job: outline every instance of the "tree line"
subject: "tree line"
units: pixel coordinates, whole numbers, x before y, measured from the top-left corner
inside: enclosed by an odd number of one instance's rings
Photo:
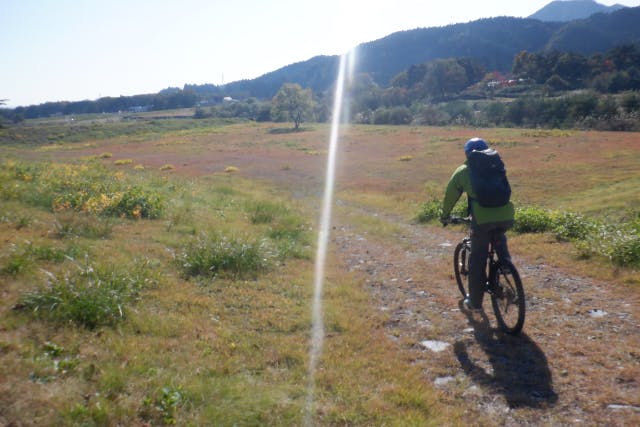
[[[608,130],[640,130],[640,45],[620,45],[605,53],[588,56],[564,52],[521,52],[514,58],[511,76],[506,76],[493,72],[487,72],[478,61],[467,59],[441,59],[413,66],[396,76],[388,88],[380,88],[366,75],[358,77],[351,90],[351,121],[359,123],[386,124],[404,124],[493,126],[582,128]]]
[[[513,60],[511,76],[489,71],[477,60],[465,58],[440,59],[412,66],[395,76],[387,87],[380,87],[369,74],[359,74],[348,84],[349,120],[356,123],[371,124],[401,124],[497,126],[574,127],[614,130],[640,130],[640,44],[620,45],[602,54],[584,55],[567,52],[520,52]],[[77,114],[196,107],[195,117],[233,117],[259,121],[292,121],[297,129],[304,121],[329,121],[332,102],[332,89],[320,93],[286,82],[272,99],[249,97],[238,100],[224,97],[220,87],[214,86],[203,88],[186,85],[183,89],[169,88],[157,94],[102,99],[91,101],[49,103],[1,111],[7,119],[17,120],[62,114]]]
[[[147,94],[130,96],[106,97],[94,100],[48,102],[40,104],[1,110],[2,116],[9,120],[16,122],[26,119],[49,117],[59,115],[67,115],[90,114],[161,110],[193,107],[199,99],[194,91],[172,88],[156,94]]]

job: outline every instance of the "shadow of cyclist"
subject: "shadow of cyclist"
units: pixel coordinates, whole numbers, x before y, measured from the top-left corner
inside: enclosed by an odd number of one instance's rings
[[[473,313],[463,308],[461,303],[461,311],[467,315],[470,323],[473,327],[475,340],[486,354],[491,365],[489,372],[472,361],[467,351],[468,346],[474,344],[472,339],[457,341],[454,345],[455,354],[465,372],[477,384],[494,392],[503,394],[510,408],[522,407],[542,408],[552,406],[557,402],[558,396],[553,389],[552,376],[546,357],[540,348],[524,332],[517,336],[511,336],[491,327],[488,317],[484,312],[478,313]]]

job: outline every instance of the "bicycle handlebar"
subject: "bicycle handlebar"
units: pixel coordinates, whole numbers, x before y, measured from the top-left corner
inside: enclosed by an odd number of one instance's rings
[[[450,217],[442,221],[443,226],[445,226],[449,224],[470,224],[471,222],[471,217],[466,217],[450,216]]]

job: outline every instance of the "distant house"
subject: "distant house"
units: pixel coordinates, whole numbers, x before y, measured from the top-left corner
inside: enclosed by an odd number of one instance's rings
[[[128,112],[132,112],[136,113],[145,112],[151,111],[153,106],[151,105],[147,105],[143,106],[133,106],[128,108]]]
[[[522,79],[514,79],[509,77],[505,77],[505,76],[498,72],[492,72],[492,79],[486,83],[487,87],[493,88],[500,87],[509,87],[514,86],[525,81]]]

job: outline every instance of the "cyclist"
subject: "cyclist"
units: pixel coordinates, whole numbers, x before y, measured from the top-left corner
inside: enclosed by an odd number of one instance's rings
[[[442,206],[442,212],[441,223],[446,226],[452,210],[463,192],[467,194],[468,202],[468,210],[471,217],[471,227],[470,231],[471,243],[471,250],[469,270],[469,294],[464,301],[464,306],[468,309],[474,311],[481,311],[484,292],[483,284],[487,280],[485,269],[491,234],[495,235],[495,247],[496,253],[500,259],[510,260],[505,231],[513,226],[514,216],[514,205],[510,202],[503,206],[489,208],[481,206],[474,200],[475,196],[471,183],[471,178],[467,160],[456,169],[448,182]],[[489,148],[486,142],[480,138],[472,138],[465,143],[464,148],[466,158],[474,150],[481,151]]]

